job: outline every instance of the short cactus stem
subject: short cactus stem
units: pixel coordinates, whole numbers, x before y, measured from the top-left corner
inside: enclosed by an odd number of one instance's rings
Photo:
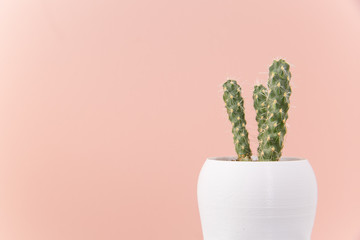
[[[268,92],[267,88],[262,85],[259,85],[254,87],[253,96],[254,106],[256,113],[256,120],[258,124],[258,136],[259,146],[257,150],[258,152],[258,156],[261,154],[262,150],[262,144],[261,144],[263,137],[263,135],[265,131],[267,115],[267,102]]]
[[[286,121],[288,117],[288,113],[290,101],[289,100],[291,93],[291,88],[289,82],[290,82],[291,74],[289,70],[290,66],[283,60],[282,59],[273,62],[269,69],[269,76],[268,85],[269,93],[266,101],[267,115],[266,123],[264,123],[265,129],[260,138],[259,151],[259,160],[277,161],[281,158],[284,139],[286,132]]]
[[[229,118],[232,124],[232,130],[235,147],[238,156],[238,160],[251,160],[251,155],[252,155],[249,143],[248,132],[246,128],[246,124],[244,108],[244,101],[241,95],[241,89],[237,82],[233,80],[228,80],[223,84],[223,88],[224,92],[223,97]]]

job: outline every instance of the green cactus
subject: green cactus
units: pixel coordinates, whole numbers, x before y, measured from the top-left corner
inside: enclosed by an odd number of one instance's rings
[[[267,117],[267,102],[268,92],[267,88],[262,85],[258,85],[254,87],[253,95],[254,107],[256,111],[256,120],[258,124],[258,136],[259,146],[257,150],[259,156],[262,151],[261,147],[262,136],[265,130],[265,125]]]
[[[286,133],[286,121],[288,118],[288,113],[290,101],[289,100],[291,93],[291,88],[289,84],[291,76],[289,69],[291,67],[283,60],[281,59],[277,61],[275,60],[269,69],[268,89],[269,89],[268,97],[266,101],[267,113],[267,118],[264,125],[265,129],[261,136],[259,148],[260,152],[259,156],[259,160],[278,161],[281,157],[283,147],[284,137]]]
[[[246,123],[244,109],[244,103],[243,99],[241,95],[241,89],[237,82],[233,80],[229,80],[223,84],[224,93],[223,96],[229,117],[232,124],[232,130],[235,147],[238,156],[238,160],[251,160],[251,155],[252,155],[249,142],[248,133],[246,129]]]
[[[286,122],[288,118],[288,112],[289,108],[291,91],[290,82],[291,74],[289,70],[291,66],[281,59],[273,62],[269,69],[269,73],[268,88],[262,85],[255,86],[253,94],[254,106],[256,113],[256,118],[258,125],[258,136],[259,144],[257,151],[259,161],[277,161],[281,158],[285,134],[286,134]],[[238,156],[238,160],[251,160],[251,152],[246,124],[244,109],[244,102],[241,96],[241,87],[233,80],[229,80],[223,84],[224,92],[223,96],[229,117],[233,127],[232,130],[234,138],[235,148]]]

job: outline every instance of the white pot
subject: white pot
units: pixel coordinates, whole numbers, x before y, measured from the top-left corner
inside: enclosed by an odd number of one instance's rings
[[[219,158],[208,158],[203,166],[199,176],[197,194],[204,240],[310,240],[316,211],[317,197],[317,183],[312,167],[306,159],[288,158],[283,158],[279,161],[268,162],[260,161],[232,161],[233,157],[221,157]]]

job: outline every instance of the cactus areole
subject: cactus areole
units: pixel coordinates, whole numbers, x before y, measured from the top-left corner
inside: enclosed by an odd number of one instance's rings
[[[267,87],[260,85],[254,87],[253,96],[254,106],[256,113],[256,120],[258,124],[258,137],[259,145],[257,149],[258,155],[258,160],[263,161],[278,161],[281,157],[284,144],[284,139],[286,132],[286,122],[288,118],[288,112],[289,108],[291,91],[290,82],[291,76],[289,64],[281,59],[279,60],[274,60],[269,69],[269,77]],[[229,118],[232,125],[232,130],[236,153],[239,161],[246,161],[251,160],[252,153],[250,147],[248,132],[246,128],[245,112],[244,107],[244,101],[241,95],[241,88],[235,80],[228,80],[223,85],[224,92],[223,97]]]

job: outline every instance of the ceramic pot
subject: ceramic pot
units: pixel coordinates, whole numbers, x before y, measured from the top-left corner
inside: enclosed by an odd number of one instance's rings
[[[306,159],[284,157],[279,161],[233,161],[234,157],[207,158],[201,170],[198,181],[197,195],[204,240],[310,240],[316,211],[317,199],[317,183],[312,167]]]

